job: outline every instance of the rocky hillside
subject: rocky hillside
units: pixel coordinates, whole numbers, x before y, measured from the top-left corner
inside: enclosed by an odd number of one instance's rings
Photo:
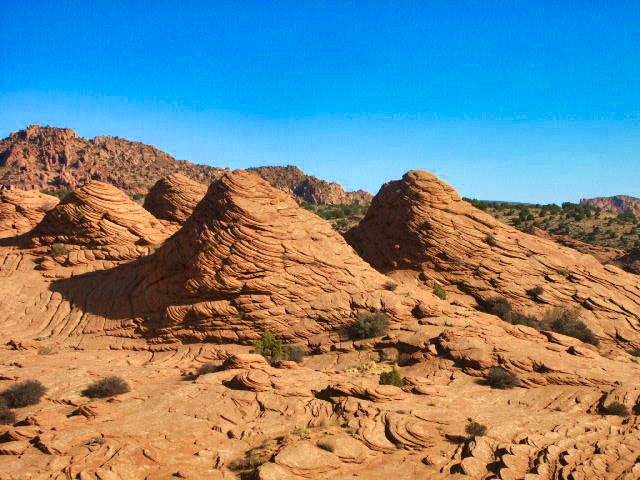
[[[635,215],[640,215],[640,198],[624,195],[615,195],[617,196],[605,197],[600,197],[589,199],[581,199],[580,202],[581,205],[589,206],[599,208],[604,211],[619,214],[631,213]]]
[[[130,194],[145,193],[161,178],[174,173],[178,173],[207,186],[229,169],[194,164],[185,160],[178,160],[152,146],[116,137],[100,136],[90,140],[79,136],[72,129],[33,125],[0,141],[0,185],[25,190],[73,190],[93,180],[109,183]],[[262,167],[254,169],[275,187],[295,196],[299,202],[306,202],[314,204],[367,204],[373,196],[365,191],[345,192],[341,185],[324,181],[304,174],[299,168],[291,167]]]

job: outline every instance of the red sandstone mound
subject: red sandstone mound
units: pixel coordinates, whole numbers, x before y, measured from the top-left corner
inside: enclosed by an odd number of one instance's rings
[[[37,192],[33,191],[11,190],[2,190],[0,193],[0,238],[16,236],[29,231],[38,223],[43,219],[44,215],[58,204],[59,200],[55,197]]]
[[[640,215],[640,199],[625,195],[615,195],[617,196],[605,197],[600,197],[589,199],[581,199],[579,204],[599,208],[605,211],[617,214],[626,213],[632,213],[636,215]]]
[[[598,336],[614,340],[640,341],[640,279],[612,266],[604,266],[593,257],[559,245],[553,241],[526,234],[501,223],[463,200],[455,190],[432,174],[422,171],[410,171],[399,181],[386,183],[374,199],[366,216],[360,224],[346,234],[347,240],[365,259],[382,272],[396,272],[397,276],[408,275],[417,277],[431,289],[436,284],[445,286],[447,290],[471,296],[478,300],[497,295],[510,299],[518,311],[539,315],[550,307],[583,307],[584,319]],[[535,287],[542,287],[543,293],[534,297],[526,292]]]
[[[201,340],[232,341],[256,337],[264,330],[269,329],[286,338],[306,338],[324,331],[337,329],[353,321],[358,308],[393,310],[400,300],[398,295],[384,289],[386,278],[368,266],[325,221],[298,206],[292,197],[272,187],[255,173],[240,170],[225,175],[212,185],[181,230],[165,243],[150,262],[139,290],[148,300],[153,310],[162,309],[165,333],[180,338],[194,337]]]
[[[150,190],[144,202],[144,208],[150,212],[157,218],[180,224],[184,223],[191,215],[194,209],[207,192],[207,187],[180,174],[173,174],[159,180]]]
[[[72,247],[77,246],[83,249],[108,251],[110,259],[123,258],[135,258],[149,251],[150,247],[160,244],[174,229],[165,226],[152,215],[114,186],[93,180],[83,187],[71,193],[56,207],[48,212],[40,224],[36,226],[32,232],[32,243],[36,246],[60,244]]]

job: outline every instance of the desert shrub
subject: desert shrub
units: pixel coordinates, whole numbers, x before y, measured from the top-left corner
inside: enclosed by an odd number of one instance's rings
[[[256,351],[264,356],[273,360],[282,359],[285,357],[285,351],[282,342],[273,332],[266,330],[260,339],[255,341],[253,344]]]
[[[468,423],[465,428],[465,432],[471,437],[475,438],[476,437],[484,436],[487,431],[487,427],[484,425],[474,421]]]
[[[389,329],[389,320],[384,313],[378,311],[376,312],[369,312],[360,314],[357,319],[352,328],[352,337],[358,339],[363,339],[376,337],[385,334]]]
[[[334,452],[336,447],[335,442],[331,440],[325,439],[326,440],[321,440],[316,443],[317,447],[330,452]]]
[[[537,286],[527,290],[526,293],[531,297],[535,299],[537,299],[544,293],[544,289],[540,286]]]
[[[523,325],[531,327],[536,329],[540,329],[541,325],[539,321],[536,317],[531,316],[512,311],[503,319],[514,325]]]
[[[569,309],[557,307],[550,310],[545,314],[543,322],[543,327],[558,333],[576,338],[584,342],[597,346],[599,342],[594,333],[588,327],[585,323],[580,320],[580,309]]]
[[[104,398],[122,394],[130,391],[130,387],[121,377],[111,376],[102,379],[94,383],[82,391],[82,395],[93,398]]]
[[[626,417],[630,415],[628,408],[623,404],[619,402],[615,401],[608,405],[603,408],[604,415],[614,415],[619,416]]]
[[[491,246],[497,246],[497,241],[493,235],[489,234],[485,237],[485,243],[486,243]]]
[[[634,348],[630,353],[629,351],[630,355],[631,355],[635,357],[640,357],[640,348]]]
[[[387,290],[391,291],[395,291],[396,290],[398,285],[395,283],[391,281],[386,281],[383,285],[383,287]]]
[[[57,243],[52,246],[48,253],[50,256],[54,257],[59,256],[66,255],[69,253],[69,249],[64,246],[64,245]]]
[[[507,318],[512,311],[512,307],[511,302],[507,299],[503,297],[491,297],[482,301],[482,306],[484,311],[491,314],[495,315],[503,319]]]
[[[47,389],[37,380],[28,380],[15,384],[3,391],[0,395],[8,408],[19,408],[37,404],[45,393]]]
[[[398,370],[394,367],[391,371],[381,373],[379,379],[379,384],[384,385],[393,385],[399,387],[404,387],[405,382],[404,378],[400,374]]]
[[[219,365],[218,365],[214,363],[210,362],[203,365],[198,368],[197,373],[198,376],[219,371],[220,369]]]
[[[144,200],[147,195],[148,194],[141,193],[137,193],[131,196],[132,200],[137,201]]]
[[[500,367],[491,367],[485,379],[487,383],[493,388],[506,389],[514,388],[520,384],[518,377],[514,374]]]
[[[0,425],[13,425],[16,421],[16,417],[14,413],[8,407],[5,401],[0,397]]]
[[[285,345],[284,347],[285,359],[298,363],[302,362],[306,354],[305,350],[301,347],[296,345]]]
[[[436,283],[433,290],[433,293],[441,299],[444,300],[447,298],[447,294],[444,288]]]

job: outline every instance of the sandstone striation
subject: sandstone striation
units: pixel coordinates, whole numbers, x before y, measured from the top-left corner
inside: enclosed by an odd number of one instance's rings
[[[46,213],[58,204],[58,198],[33,191],[11,190],[0,190],[0,238],[17,236],[30,231],[35,225],[41,221]]]
[[[173,174],[159,180],[150,190],[145,199],[143,207],[150,212],[157,218],[165,220],[179,224],[183,224],[191,215],[194,209],[207,192],[207,187],[180,174]]]
[[[288,339],[306,339],[317,334],[342,328],[354,321],[358,310],[384,310],[395,316],[403,309],[406,315],[414,305],[403,305],[401,297],[383,288],[386,278],[367,265],[325,221],[298,206],[292,197],[272,187],[254,172],[235,171],[214,182],[181,230],[168,240],[148,263],[139,288],[140,296],[147,298],[149,311],[162,311],[163,333],[172,337],[214,341],[241,341],[259,336],[260,332],[268,329]]]
[[[437,283],[461,298],[472,302],[500,295],[512,301],[516,310],[538,316],[551,307],[582,308],[584,320],[598,336],[611,342],[640,345],[640,279],[615,267],[603,265],[593,257],[559,245],[553,241],[527,234],[501,223],[463,200],[455,190],[432,174],[422,171],[410,171],[399,181],[386,183],[374,199],[367,214],[361,223],[346,234],[347,241],[372,265],[384,273],[390,273],[400,278],[414,278],[432,290]],[[534,296],[526,292],[539,286],[543,293]]]

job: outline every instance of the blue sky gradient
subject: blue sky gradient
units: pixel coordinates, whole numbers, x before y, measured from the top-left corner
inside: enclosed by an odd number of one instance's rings
[[[434,171],[467,197],[544,203],[615,194],[640,195],[640,8],[636,2],[442,1],[161,1],[3,1],[4,24],[0,32],[0,137],[34,123],[72,128],[82,136],[115,135],[152,144],[178,158],[230,168],[294,164],[316,176],[375,193],[382,184],[416,168]]]

